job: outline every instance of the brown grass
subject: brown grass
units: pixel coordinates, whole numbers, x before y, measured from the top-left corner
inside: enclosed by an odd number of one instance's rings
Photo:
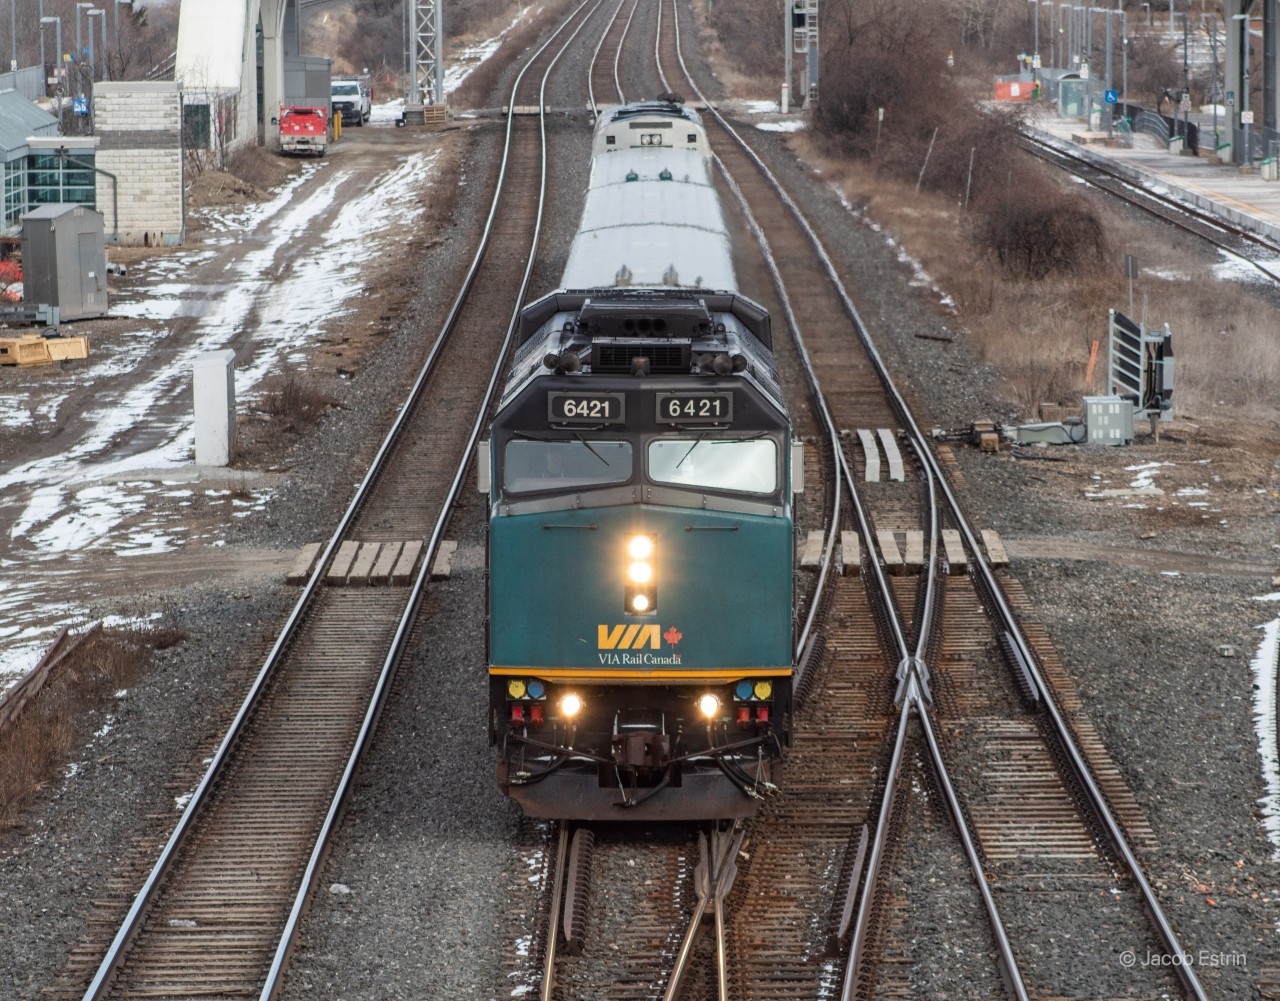
[[[956,199],[936,192],[916,194],[913,184],[886,178],[869,165],[825,156],[812,139],[798,136],[794,149],[846,192],[846,197],[892,234],[956,304],[953,322],[965,328],[976,353],[1003,374],[1003,393],[1031,420],[1041,401],[1078,407],[1080,396],[1103,392],[1106,373],[1107,313],[1112,308],[1129,314],[1128,284],[1121,269],[1124,251],[1137,255],[1142,275],[1135,283],[1133,318],[1144,319],[1143,294],[1147,293],[1146,323],[1154,328],[1169,322],[1175,353],[1174,414],[1191,417],[1234,411],[1266,422],[1280,420],[1275,385],[1280,384],[1280,353],[1274,349],[1274,309],[1242,283],[1215,280],[1207,263],[1187,272],[1188,246],[1152,240],[1150,229],[1099,210],[1110,250],[1092,267],[1035,281],[1018,280],[978,250]],[[1092,381],[1085,380],[1093,340],[1101,342]]]
[[[455,108],[482,107],[494,102],[504,102],[509,95],[494,93],[498,80],[511,64],[519,58],[518,54],[529,48],[549,26],[571,8],[573,0],[552,0],[543,9],[511,31],[505,38],[500,48],[468,75],[466,79],[449,97],[449,105]],[[505,29],[512,19],[512,11],[504,11],[486,23],[476,26],[473,30],[475,40],[492,37]],[[457,41],[464,45],[470,40],[465,38]]]
[[[269,416],[284,418],[287,424],[295,429],[313,425],[335,401],[330,395],[294,373],[268,377],[263,383],[264,391],[258,408]]]
[[[114,692],[135,682],[150,665],[152,651],[166,649],[186,638],[177,630],[110,629],[90,638],[69,655],[68,659],[27,706],[12,726],[0,735],[0,760],[6,764],[0,771],[0,832],[17,826],[22,812],[71,760],[77,747],[87,739],[89,714],[110,704]]]

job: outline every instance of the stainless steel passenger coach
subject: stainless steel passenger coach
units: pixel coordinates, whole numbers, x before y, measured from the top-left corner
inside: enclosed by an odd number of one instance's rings
[[[498,783],[530,816],[582,819],[698,819],[749,815],[779,779],[791,716],[794,533],[792,503],[802,468],[775,370],[768,313],[735,289],[728,237],[711,173],[705,133],[696,114],[676,103],[656,102],[612,108],[597,125],[587,200],[560,291],[531,304],[522,316],[514,362],[481,459],[482,488],[489,500],[488,589],[489,733],[498,751]]]

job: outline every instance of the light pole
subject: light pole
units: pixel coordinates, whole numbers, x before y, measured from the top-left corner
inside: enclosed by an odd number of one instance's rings
[[[1250,34],[1250,14],[1236,14],[1231,17],[1241,23],[1241,33],[1243,53],[1243,92],[1241,110],[1241,124],[1243,125],[1245,142],[1245,156],[1243,166],[1247,168],[1252,168],[1251,143],[1251,115],[1249,111],[1249,88],[1250,66],[1252,50]]]
[[[91,84],[97,78],[97,61],[93,55],[93,23],[91,19],[88,23],[88,80]],[[83,14],[86,18],[101,17],[105,14],[105,10],[99,10],[94,5]]]
[[[1035,80],[1037,74],[1039,58],[1039,0],[1027,0],[1033,6],[1033,24],[1032,71],[1032,79]]]
[[[44,8],[44,0],[38,0],[38,29],[40,48],[40,61],[42,78],[41,93],[47,96],[47,66],[46,51],[43,32]]]
[[[80,96],[82,89],[82,80],[81,65],[85,51],[83,44],[81,15],[83,10],[92,8],[93,4],[86,2],[76,3],[76,40],[77,46],[75,56],[76,81],[75,96]]]
[[[105,9],[94,8],[87,11],[86,16],[90,19],[99,18],[100,30],[100,35],[102,43],[101,47],[104,55],[104,80],[109,78],[106,66],[106,44]],[[96,78],[96,68],[95,51],[93,35],[92,20],[89,20],[89,45],[91,80]]]
[[[1127,48],[1129,41],[1127,30],[1127,12],[1120,5],[1123,0],[1117,0],[1122,23],[1121,31],[1122,39],[1122,94],[1123,116],[1128,122],[1127,79]]]
[[[1183,140],[1182,151],[1185,155],[1188,148],[1189,136],[1189,112],[1190,106],[1188,37],[1189,39],[1188,14],[1180,14],[1183,24],[1183,48],[1184,52],[1182,108],[1183,112]]]
[[[1169,16],[1168,37],[1171,43],[1174,39],[1174,23],[1176,4],[1175,0],[1169,0]],[[1191,1],[1188,0],[1188,7]]]
[[[1201,25],[1209,18],[1212,24],[1211,37],[1212,71],[1211,99],[1213,119],[1213,152],[1216,156],[1219,140],[1217,114],[1217,110],[1219,94],[1218,87],[1218,62],[1216,48],[1216,39],[1217,17],[1216,13],[1201,13]]]
[[[61,85],[62,75],[62,54],[61,21],[60,17],[54,16],[48,16],[40,18],[40,31],[42,47],[44,40],[43,30],[47,24],[54,24],[56,29],[55,35],[56,57],[55,79],[59,82],[55,86],[55,93],[57,105],[57,114],[60,130],[62,126],[62,93],[63,89]]]

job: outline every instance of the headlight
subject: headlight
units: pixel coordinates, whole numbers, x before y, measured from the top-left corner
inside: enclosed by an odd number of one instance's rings
[[[628,544],[628,552],[631,557],[636,560],[642,560],[648,558],[653,552],[653,541],[647,536],[641,535],[637,535],[630,540]]]
[[[560,711],[562,716],[569,719],[574,718],[581,710],[583,704],[581,698],[575,694],[569,693],[564,696],[560,702]]]
[[[714,719],[717,715],[720,708],[720,700],[713,694],[708,693],[701,696],[698,702],[698,707],[703,717],[709,720]]]
[[[655,615],[657,606],[657,595],[656,568],[652,559],[656,551],[655,539],[651,536],[640,534],[627,539],[626,550],[631,562],[627,565],[624,592],[624,609],[628,615]]]

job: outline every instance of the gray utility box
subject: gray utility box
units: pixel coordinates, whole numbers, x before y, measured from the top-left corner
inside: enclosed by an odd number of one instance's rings
[[[57,307],[60,321],[106,316],[108,309],[103,214],[82,205],[46,203],[23,216],[21,233],[24,280],[24,303]]]
[[[331,108],[331,60],[325,57],[311,56],[284,56],[283,75],[282,104],[286,106]],[[277,112],[272,108],[272,116]]]
[[[1115,445],[1130,444],[1134,439],[1134,409],[1132,401],[1118,396],[1087,396],[1082,398],[1088,444]]]

